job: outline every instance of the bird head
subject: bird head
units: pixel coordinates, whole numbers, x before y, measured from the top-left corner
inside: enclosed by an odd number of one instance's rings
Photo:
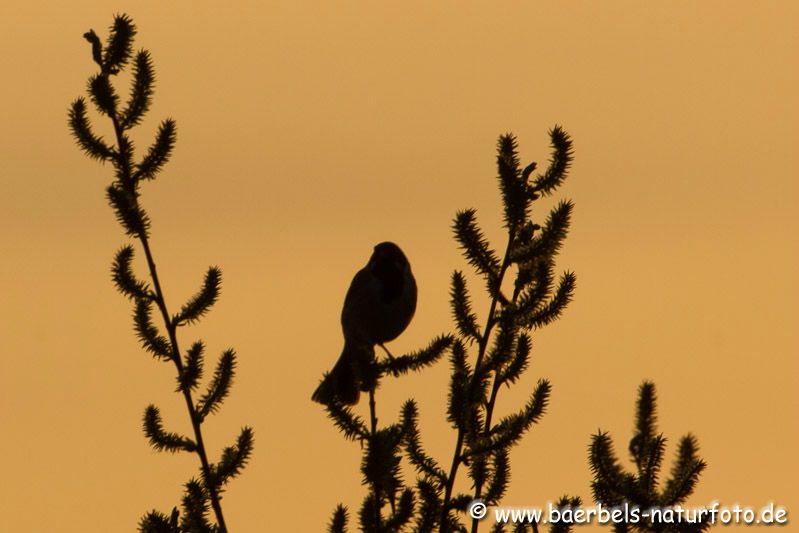
[[[410,265],[405,255],[397,245],[391,242],[383,242],[374,246],[374,251],[369,263],[368,267],[372,272],[382,283],[384,294],[388,299],[393,299],[399,296],[406,281],[406,277],[410,275]]]

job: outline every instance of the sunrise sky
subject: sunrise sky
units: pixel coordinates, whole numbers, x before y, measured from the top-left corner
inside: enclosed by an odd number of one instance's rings
[[[609,430],[626,465],[638,384],[648,378],[657,384],[660,430],[669,438],[667,471],[680,436],[693,432],[709,465],[689,505],[780,505],[799,513],[799,394],[797,199],[799,195],[799,4],[792,2],[452,2],[38,2],[10,0],[0,18],[2,89],[0,139],[0,284],[0,455],[4,463],[0,505],[4,531],[36,532],[133,531],[145,511],[178,506],[184,481],[196,474],[197,459],[152,451],[141,431],[141,413],[150,402],[161,407],[168,429],[187,432],[189,425],[171,365],[159,364],[141,350],[132,331],[130,304],[114,290],[108,271],[114,252],[128,241],[103,197],[114,170],[90,160],[76,148],[66,125],[67,108],[96,70],[83,33],[93,27],[103,39],[115,13],[128,12],[140,30],[135,45],[151,51],[158,77],[154,105],[134,140],[147,147],[161,118],[176,118],[179,137],[173,160],[142,195],[153,222],[153,248],[169,305],[175,310],[196,290],[208,265],[222,267],[222,299],[199,326],[180,329],[183,346],[201,337],[212,355],[233,346],[239,355],[238,377],[222,410],[204,425],[213,457],[247,424],[256,428],[256,453],[241,478],[233,481],[223,501],[230,532],[322,531],[339,501],[357,514],[363,495],[359,444],[345,441],[309,396],[341,351],[340,309],[348,284],[378,241],[395,240],[409,257],[420,289],[416,318],[391,348],[396,353],[418,349],[436,335],[455,330],[447,301],[452,270],[467,269],[449,228],[456,210],[473,207],[493,244],[502,244],[500,196],[496,186],[495,142],[505,131],[517,134],[522,162],[547,163],[549,129],[559,123],[575,140],[575,162],[567,183],[534,214],[540,220],[561,197],[575,202],[572,230],[557,265],[577,274],[576,298],[561,320],[534,334],[533,363],[521,383],[499,395],[501,414],[520,408],[538,378],[551,379],[554,391],[548,413],[513,452],[508,506],[542,506],[566,493],[591,501],[587,450],[592,433]],[[419,400],[423,441],[432,455],[447,463],[456,438],[445,422],[448,364],[444,361],[423,374],[387,381],[377,395],[381,423],[394,421],[405,398]],[[97,131],[109,137],[110,127],[92,112]],[[484,321],[486,301],[477,295],[476,310]]]

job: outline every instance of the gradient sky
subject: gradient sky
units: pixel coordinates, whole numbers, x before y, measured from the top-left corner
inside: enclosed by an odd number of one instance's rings
[[[179,131],[175,156],[156,182],[146,184],[143,201],[153,219],[153,247],[169,304],[174,309],[197,288],[208,265],[220,265],[224,276],[222,299],[200,325],[180,331],[184,345],[201,336],[213,354],[233,345],[239,354],[239,375],[224,408],[204,426],[213,455],[231,442],[241,425],[255,426],[257,447],[251,464],[225,495],[226,519],[233,532],[321,531],[339,501],[357,510],[362,498],[359,446],[343,439],[308,396],[341,351],[339,310],[352,275],[365,264],[375,242],[394,240],[410,258],[421,291],[415,321],[392,346],[395,353],[419,348],[439,333],[453,330],[447,296],[451,270],[468,268],[450,234],[455,210],[473,206],[486,233],[498,247],[502,237],[494,145],[501,132],[516,133],[523,162],[548,160],[548,129],[559,123],[574,137],[576,160],[569,179],[552,201],[570,197],[576,204],[572,230],[557,264],[578,274],[576,298],[562,319],[534,335],[534,362],[521,384],[499,396],[503,414],[519,407],[539,377],[551,379],[554,394],[547,414],[512,454],[513,477],[507,505],[538,506],[567,493],[591,501],[587,446],[597,429],[610,431],[623,457],[630,437],[637,386],[646,378],[656,381],[661,430],[669,438],[668,469],[678,437],[693,432],[709,465],[690,503],[762,506],[771,501],[799,512],[797,314],[799,127],[799,8],[795,2],[525,2],[496,6],[488,2],[240,2],[234,7],[212,2],[11,2],[0,17],[0,68],[4,79],[0,109],[0,243],[3,304],[0,308],[0,447],[5,479],[0,485],[0,513],[8,532],[133,531],[140,516],[152,507],[167,511],[180,501],[181,484],[196,472],[196,458],[152,452],[140,429],[144,406],[158,404],[170,429],[189,429],[171,366],[155,362],[139,348],[131,328],[131,306],[113,289],[109,261],[126,240],[103,196],[113,170],[82,156],[67,132],[66,109],[95,70],[83,33],[93,27],[103,38],[115,12],[127,12],[140,28],[136,46],[151,50],[158,78],[154,106],[134,139],[146,147],[160,118],[174,117]],[[420,401],[423,441],[435,457],[450,458],[455,436],[444,423],[448,368],[444,362],[424,374],[386,382],[379,393],[379,418],[388,424],[409,395]],[[111,131],[94,113],[99,133]]]

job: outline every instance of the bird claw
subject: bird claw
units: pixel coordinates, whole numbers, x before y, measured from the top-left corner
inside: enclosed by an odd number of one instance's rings
[[[390,362],[394,362],[395,360],[394,356],[391,353],[384,345],[385,344],[379,343],[381,344],[378,344],[384,351],[386,354]]]

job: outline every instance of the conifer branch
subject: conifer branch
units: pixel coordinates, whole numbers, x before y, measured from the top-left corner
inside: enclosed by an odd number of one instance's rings
[[[550,136],[552,149],[552,153],[549,166],[544,174],[539,174],[535,180],[531,192],[536,193],[540,193],[546,196],[551,194],[555,189],[561,185],[565,178],[571,165],[573,158],[573,144],[569,135],[559,126],[555,126],[550,132]]]
[[[410,399],[404,405],[402,411],[402,422],[404,429],[405,446],[410,462],[416,469],[420,473],[424,475],[426,479],[433,480],[442,486],[446,483],[446,472],[439,466],[437,462],[424,451],[422,447],[417,423],[418,419],[418,410],[414,400]]]
[[[339,504],[336,509],[328,527],[328,533],[345,533],[347,524],[349,519],[347,509],[343,505]]]
[[[137,53],[133,71],[133,76],[134,82],[132,86],[130,95],[127,106],[121,115],[120,126],[124,129],[128,129],[139,124],[150,107],[154,90],[153,86],[155,79],[154,72],[150,55],[146,50],[142,50]]]
[[[696,456],[697,445],[695,437],[689,434],[682,438],[670,477],[660,490],[659,476],[664,458],[666,438],[656,432],[656,408],[654,383],[644,382],[639,389],[639,397],[637,403],[635,429],[629,448],[635,468],[633,473],[624,472],[616,459],[612,442],[607,433],[601,432],[593,436],[589,456],[589,463],[593,475],[592,488],[595,501],[608,507],[627,503],[641,508],[660,507],[670,507],[684,503],[693,491],[706,463]],[[664,530],[662,524],[646,521],[636,524],[636,531],[656,533]],[[691,525],[686,531],[704,531],[710,527],[709,516]]]
[[[416,526],[413,532],[418,533],[433,531],[441,514],[441,507],[442,503],[440,497],[441,487],[427,479],[424,478],[417,480],[416,488],[418,496],[420,500],[419,511],[416,520]]]
[[[336,401],[326,404],[327,415],[348,440],[360,440],[363,451],[361,469],[363,484],[369,488],[358,513],[360,530],[365,532],[404,531],[413,519],[416,506],[416,497],[413,489],[405,485],[401,473],[401,463],[404,450],[413,456],[412,462],[419,470],[438,477],[439,483],[443,483],[443,472],[422,449],[417,426],[415,402],[409,400],[403,407],[399,422],[382,427],[378,424],[376,393],[380,380],[387,375],[397,377],[408,372],[423,369],[438,360],[453,343],[453,337],[446,335],[434,338],[427,347],[412,353],[379,361],[373,360],[361,377],[361,388],[368,390],[369,402],[369,422],[354,414],[351,408]],[[329,531],[343,531],[346,524],[346,509],[339,504],[329,525]]]
[[[371,491],[366,497],[362,508],[361,519],[362,525],[365,531],[377,531],[383,528],[382,510],[384,498],[393,498],[393,492],[390,485],[398,485],[399,459],[395,450],[399,446],[402,434],[397,431],[398,427],[392,426],[378,431],[377,422],[375,392],[373,387],[369,392],[370,429],[366,442],[366,448],[361,468],[365,484],[370,485]]]
[[[451,353],[450,361],[452,370],[450,381],[448,408],[448,420],[456,430],[466,424],[471,370],[466,359],[466,352],[464,347],[460,340],[456,340]]]
[[[544,412],[547,405],[551,389],[549,382],[541,379],[524,408],[519,412],[505,417],[494,426],[490,430],[486,435],[487,438],[482,439],[466,449],[463,454],[465,458],[505,449],[515,444],[532,425],[539,421]]]
[[[231,348],[223,352],[217,364],[214,374],[206,392],[198,401],[196,412],[200,421],[204,420],[209,414],[217,412],[221,404],[228,394],[235,372],[236,362],[235,357],[235,353]]]
[[[126,231],[127,235],[137,238],[147,238],[150,225],[149,217],[139,205],[138,200],[135,193],[124,188],[121,184],[116,183],[106,187],[106,196],[115,213],[117,219]]]
[[[89,78],[88,87],[91,99],[99,111],[110,117],[115,117],[119,98],[110,82],[108,75],[104,73],[100,73]]]
[[[196,341],[187,351],[182,369],[178,376],[178,388],[176,392],[189,391],[196,389],[203,374],[203,369],[204,359],[203,355],[205,346],[201,341]]]
[[[684,503],[693,492],[701,474],[708,465],[696,455],[698,445],[694,436],[689,434],[682,438],[679,446],[678,457],[671,472],[671,477],[667,480],[661,501],[662,506],[673,506]]]
[[[568,233],[574,204],[570,201],[561,201],[550,213],[538,236],[530,239],[527,243],[516,246],[512,253],[512,261],[534,263],[542,259],[551,259],[559,252]]]
[[[174,521],[161,512],[155,510],[146,514],[140,521],[138,526],[140,533],[174,533],[177,529],[177,517],[173,515]]]
[[[526,334],[521,334],[517,340],[515,352],[511,361],[500,370],[497,375],[497,381],[499,385],[507,383],[514,384],[528,367],[531,348],[531,342],[529,338]]]
[[[151,314],[152,300],[141,298],[136,300],[136,304],[134,318],[134,326],[138,337],[144,348],[158,358],[165,360],[170,360],[173,356],[173,349],[168,339],[161,335],[153,324],[151,318]]]
[[[518,327],[514,318],[516,311],[516,305],[507,305],[499,315],[496,321],[496,333],[494,336],[491,348],[487,353],[481,371],[486,374],[494,373],[500,370],[510,359],[513,355],[514,346],[517,339]]]
[[[151,444],[156,450],[163,451],[168,451],[174,453],[179,451],[196,452],[196,444],[188,438],[175,433],[167,432],[163,429],[163,423],[161,419],[160,412],[156,406],[150,404],[145,411],[143,422],[143,429]]]
[[[547,302],[525,316],[520,316],[519,319],[527,328],[534,327],[539,328],[549,324],[558,319],[563,311],[572,300],[576,284],[576,278],[572,272],[567,272],[562,275],[554,296]]]
[[[551,261],[543,260],[537,261],[532,265],[528,264],[520,264],[516,290],[517,298],[517,313],[519,317],[532,317],[545,303],[552,293],[554,281],[554,269]]]
[[[529,363],[531,342],[524,330],[547,324],[558,318],[572,298],[575,282],[573,274],[565,273],[552,297],[554,258],[567,234],[572,208],[570,201],[562,202],[552,211],[543,228],[529,220],[531,202],[555,189],[564,180],[571,156],[571,141],[558,126],[552,133],[555,160],[545,178],[528,183],[536,166],[534,162],[520,170],[517,141],[511,134],[500,136],[497,147],[498,180],[502,196],[507,240],[502,260],[495,254],[475,221],[475,210],[469,209],[457,213],[453,230],[466,259],[486,279],[490,302],[483,329],[478,328],[465,289],[465,281],[460,272],[453,274],[451,303],[459,336],[452,348],[448,419],[457,430],[452,463],[440,499],[438,523],[439,531],[447,532],[464,528],[450,511],[464,508],[470,500],[483,498],[484,492],[494,503],[502,498],[510,475],[509,450],[543,414],[550,394],[549,382],[541,379],[524,409],[493,424],[492,417],[501,385],[516,383]],[[466,464],[475,489],[471,495],[453,495],[453,488],[460,464]],[[513,265],[516,265],[513,295],[509,299],[500,290]],[[465,344],[477,341],[477,351],[473,368],[468,364]],[[480,522],[472,519],[471,532],[477,532]]]
[[[103,162],[113,159],[116,153],[108,146],[103,138],[94,134],[88,121],[86,113],[86,106],[85,99],[81,98],[77,98],[73,103],[69,111],[69,123],[72,134],[79,146],[88,156]]]
[[[618,505],[622,503],[623,499],[624,486],[627,481],[616,456],[612,442],[608,434],[601,432],[594,435],[590,451],[589,464],[594,478],[592,489],[595,501],[605,502],[609,505]]]
[[[563,496],[556,502],[555,507],[562,513],[567,510],[574,510],[578,509],[583,505],[580,497],[573,497]],[[550,524],[549,533],[571,533],[574,529],[572,525],[565,521],[561,521],[554,524]],[[537,527],[533,527],[533,531],[537,531]],[[535,523],[533,526],[537,526]]]
[[[151,300],[153,297],[148,284],[144,281],[138,280],[133,272],[131,263],[133,259],[134,251],[133,247],[129,245],[125,245],[116,253],[112,267],[112,279],[120,292],[124,295],[134,300]]]
[[[251,455],[253,447],[253,433],[251,428],[247,427],[242,429],[235,445],[224,448],[220,461],[213,470],[213,476],[215,484],[220,487],[228,483],[230,479],[238,476],[246,465]]]
[[[116,16],[113,24],[110,29],[109,35],[103,56],[102,70],[106,73],[116,74],[126,65],[132,54],[132,47],[133,39],[136,34],[136,29],[132,22],[131,18],[125,14],[121,14]]]
[[[391,358],[378,364],[378,369],[381,374],[385,373],[397,377],[408,373],[412,371],[419,371],[437,362],[453,342],[453,338],[448,335],[442,335],[433,339],[427,347],[412,353]]]
[[[475,220],[476,210],[468,209],[457,213],[454,223],[455,235],[468,261],[481,274],[485,277],[489,285],[489,292],[494,293],[499,291],[501,277],[500,273],[501,265],[499,260],[480,230]]]
[[[501,135],[498,141],[498,155],[497,159],[498,173],[505,215],[505,225],[509,230],[516,229],[526,220],[528,207],[530,199],[526,193],[526,179],[536,164],[529,165],[524,172],[524,179],[519,172],[518,147],[516,139],[512,134]]]
[[[182,499],[182,506],[184,510],[181,519],[181,529],[185,532],[191,532],[196,531],[200,532],[213,531],[213,528],[209,522],[208,517],[209,512],[208,503],[208,496],[202,484],[194,479],[192,479],[185,484],[186,491]]]
[[[354,415],[349,407],[334,402],[327,405],[326,408],[328,416],[343,433],[346,438],[350,440],[364,440],[368,438],[369,431],[362,418]]]
[[[503,447],[498,449],[491,454],[491,460],[493,471],[490,477],[490,482],[486,490],[484,498],[488,505],[496,505],[503,497],[507,489],[510,479],[510,468],[508,452],[507,448]]]
[[[142,160],[138,165],[133,177],[134,181],[145,180],[152,180],[168,161],[170,157],[176,141],[176,123],[171,119],[166,119],[160,124],[155,140]]]
[[[414,509],[414,493],[410,488],[406,488],[402,492],[392,516],[385,522],[385,531],[402,531],[403,526],[410,522],[412,518]]]
[[[180,312],[173,319],[173,323],[178,326],[195,323],[210,310],[211,306],[217,301],[219,296],[221,283],[221,271],[216,267],[210,267],[205,276],[202,289],[195,295],[182,307]]]
[[[229,391],[235,368],[235,353],[230,349],[223,353],[206,392],[195,405],[193,394],[203,374],[203,343],[195,341],[183,359],[177,337],[178,325],[196,322],[218,298],[221,275],[215,266],[209,270],[203,287],[174,318],[170,317],[149,240],[150,220],[140,203],[140,181],[154,179],[169,159],[176,140],[176,125],[170,118],[162,122],[153,143],[140,162],[134,161],[134,146],[126,131],[139,124],[151,105],[155,75],[150,55],[145,49],[135,55],[130,96],[123,111],[119,111],[119,98],[110,78],[123,70],[133,56],[133,40],[137,31],[131,19],[125,14],[115,16],[105,47],[92,29],[83,36],[91,44],[93,61],[101,68],[88,82],[89,98],[101,113],[109,117],[112,122],[116,146],[111,146],[92,132],[86,113],[84,98],[75,99],[69,110],[69,127],[79,147],[90,156],[101,161],[112,161],[116,178],[106,189],[107,199],[126,234],[138,240],[141,244],[151,282],[140,281],[132,271],[133,248],[128,245],[117,251],[112,267],[112,278],[118,290],[135,301],[134,328],[143,347],[157,358],[173,362],[177,373],[178,391],[183,395],[195,438],[164,431],[158,408],[152,405],[145,411],[143,430],[154,448],[174,452],[183,450],[196,453],[200,461],[201,481],[190,480],[185,486],[182,517],[176,507],[169,517],[157,511],[146,514],[139,523],[139,530],[145,532],[193,533],[198,532],[227,532],[220,502],[220,487],[240,473],[252,453],[253,432],[245,426],[234,445],[225,449],[218,464],[212,466],[208,461],[201,426],[207,415],[218,410]],[[163,321],[163,334],[151,319],[154,305]],[[208,521],[209,508],[213,510],[215,525]]]
[[[479,341],[481,335],[477,322],[478,318],[472,311],[471,304],[466,285],[466,281],[462,273],[456,270],[452,276],[452,286],[450,294],[451,298],[451,305],[458,330],[461,335],[467,339]]]
[[[655,410],[655,397],[654,384],[650,382],[644,382],[639,388],[639,396],[636,405],[636,430],[634,435],[629,444],[629,450],[632,456],[636,459],[636,463],[639,470],[643,469],[645,465],[643,459],[649,455],[649,449],[656,436],[655,430],[657,422]]]

